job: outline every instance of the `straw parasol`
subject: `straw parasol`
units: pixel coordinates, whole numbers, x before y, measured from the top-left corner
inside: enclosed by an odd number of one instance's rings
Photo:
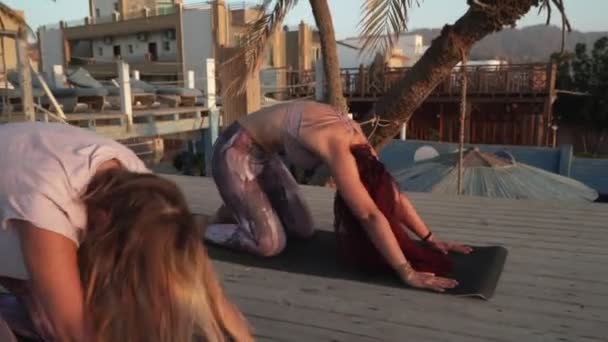
[[[463,194],[467,195],[491,197],[521,199],[554,200],[561,200],[575,202],[593,202],[598,196],[598,192],[576,180],[556,174],[519,162],[508,152],[498,152],[493,154],[480,151],[476,148],[464,150],[463,165]],[[457,194],[458,178],[458,150],[457,152],[444,154],[418,161],[410,167],[392,172],[402,189],[407,191],[440,193],[445,194]]]

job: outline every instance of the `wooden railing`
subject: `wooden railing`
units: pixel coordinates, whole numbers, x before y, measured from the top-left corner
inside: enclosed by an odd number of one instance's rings
[[[288,87],[287,91],[290,98],[296,98],[309,97],[314,95],[315,91],[315,70],[303,70],[301,71],[287,71],[287,81]]]
[[[261,75],[263,79],[262,85],[262,89],[265,94],[273,97],[282,99],[297,98],[301,98],[314,96],[315,90],[315,70],[295,70],[285,67],[281,67],[277,68],[266,68]]]
[[[468,93],[472,96],[488,97],[497,96],[513,96],[530,97],[547,95],[553,86],[550,82],[552,73],[554,69],[550,64],[538,63],[536,64],[488,65],[467,66],[466,71],[468,82]],[[410,72],[411,68],[393,68],[383,67],[375,69],[368,67],[346,68],[341,69],[342,84],[345,97],[349,99],[374,99],[385,94],[388,89]],[[289,97],[293,98],[304,97],[314,94],[314,88],[315,76],[314,71],[308,70],[304,71],[291,71],[288,78]],[[447,97],[456,96],[460,94],[462,80],[460,67],[456,67],[447,79],[436,87],[431,96],[440,97]]]

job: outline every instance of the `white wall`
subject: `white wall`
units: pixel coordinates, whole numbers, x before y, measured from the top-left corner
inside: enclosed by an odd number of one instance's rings
[[[184,9],[183,16],[184,62],[186,70],[193,70],[195,73],[195,87],[207,92],[205,79],[203,79],[205,70],[205,60],[208,58],[213,58],[213,52],[214,50],[212,32],[212,17],[211,8],[204,7]]]
[[[43,66],[43,70],[42,71],[48,75],[52,75],[53,69],[53,65],[63,65],[64,60],[63,49],[63,42],[62,31],[57,28],[41,28],[39,31],[39,36],[41,49],[40,53]]]
[[[359,55],[360,50],[359,49],[348,46],[342,44],[338,44],[337,46],[339,63],[341,68],[358,68],[361,64],[365,65],[369,65],[373,61],[374,55],[366,53]]]
[[[396,44],[394,53],[400,50],[408,59],[404,66],[411,66],[416,63],[428,47],[423,45],[423,38],[421,35],[401,34]],[[346,46],[339,44],[338,47],[338,54],[341,67],[357,67],[361,64],[368,65],[373,62],[373,60],[375,53],[364,52],[362,56],[358,56],[359,50],[346,47]],[[357,47],[362,47],[364,40],[357,37],[343,39],[341,42]]]
[[[484,70],[496,70],[500,68],[500,67],[508,64],[507,62],[503,60],[491,59],[489,60],[475,60],[467,61],[467,66],[472,67],[483,67]],[[462,62],[459,62],[454,68],[455,71],[461,70],[460,69]]]
[[[157,45],[158,61],[171,62],[175,62],[177,57],[177,39],[167,39],[163,30],[159,32],[149,32],[147,41],[142,41],[138,39],[136,34],[125,36],[115,36],[110,44],[106,44],[102,39],[93,40],[93,57],[96,61],[103,62],[110,62],[114,60],[113,50],[116,45],[121,46],[121,55],[123,59],[128,62],[143,62],[148,51],[149,43],[155,42]],[[169,51],[166,51],[164,47],[165,42],[169,42]],[[133,53],[130,53],[129,46],[133,46]],[[102,54],[99,54],[101,48]]]
[[[110,17],[115,11],[115,3],[118,3],[118,0],[94,0],[95,2],[95,7],[100,9],[99,10],[100,14],[98,15],[102,18],[106,17]]]
[[[413,56],[418,55],[422,53],[423,45],[423,37],[420,35],[400,35],[397,46],[402,49],[406,56]]]
[[[423,45],[423,37],[420,35],[401,35],[399,38],[398,46],[402,49],[404,54],[408,59],[405,64],[405,66],[410,67],[414,65],[420,58],[424,53],[428,47]]]

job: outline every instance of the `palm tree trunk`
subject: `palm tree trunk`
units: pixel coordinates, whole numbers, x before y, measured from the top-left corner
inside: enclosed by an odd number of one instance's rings
[[[538,5],[536,0],[484,0],[484,8],[473,4],[466,13],[452,25],[446,25],[438,38],[434,39],[429,48],[421,58],[405,76],[389,90],[377,104],[376,112],[382,119],[392,122],[387,125],[379,127],[370,139],[371,144],[378,149],[391,140],[398,132],[402,123],[406,122],[435,88],[439,84],[451,74],[453,69],[461,59],[461,52],[469,53],[473,45],[487,35],[500,30],[505,26],[512,25],[530,10],[533,5]],[[469,5],[474,2],[469,0]]]
[[[327,0],[310,0],[310,3],[318,30],[321,44],[324,73],[327,80],[327,95],[326,102],[342,112],[347,114],[348,108],[347,103],[343,95],[342,85],[340,71],[335,35],[331,13],[328,4]]]

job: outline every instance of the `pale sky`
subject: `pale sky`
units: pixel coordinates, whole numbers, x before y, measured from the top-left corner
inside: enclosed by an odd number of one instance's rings
[[[43,24],[52,24],[64,20],[81,19],[88,15],[88,0],[35,0],[4,0],[4,3],[14,8],[25,10],[28,21],[33,28]],[[410,11],[410,29],[421,28],[438,28],[447,23],[452,23],[460,17],[467,9],[466,0],[423,0],[421,6]],[[608,0],[565,0],[565,5],[574,29],[582,31],[608,31],[608,21],[605,16],[608,11]],[[360,7],[364,0],[328,0],[331,8],[337,37],[339,39],[357,35],[357,26],[360,15]],[[296,8],[289,14],[286,24],[295,25],[301,20],[314,25],[314,20],[308,2],[304,0],[300,0]],[[545,22],[545,15],[537,16],[537,11],[533,10],[522,20],[517,24],[521,27]],[[200,3],[200,0],[185,0],[185,3]],[[559,24],[558,19],[555,14],[554,24]],[[237,3],[243,3],[243,1],[227,1]],[[252,3],[259,3],[262,1],[248,1]]]

